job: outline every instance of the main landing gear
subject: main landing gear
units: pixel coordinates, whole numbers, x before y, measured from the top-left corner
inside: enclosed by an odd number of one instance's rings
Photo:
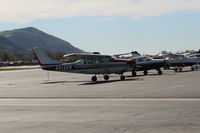
[[[121,80],[125,80],[125,76],[123,75],[121,75],[120,78]]]
[[[96,74],[95,76],[94,76],[90,79],[94,82],[98,81],[97,80]]]
[[[132,77],[137,76],[137,73],[134,71],[132,71]]]
[[[104,75],[104,78],[106,81],[109,80],[109,76],[108,75]]]
[[[148,71],[146,70],[143,72],[145,76],[148,75]]]
[[[160,69],[156,70],[158,71],[158,75],[162,75],[163,73]],[[148,75],[148,71],[146,70],[143,72],[145,76]]]
[[[183,68],[181,67],[175,67],[174,70],[175,72],[179,72],[177,71],[182,72]]]
[[[92,76],[91,80],[94,82],[98,81],[97,80],[97,76],[95,75],[96,76]],[[107,81],[109,80],[109,75],[104,75],[104,80]],[[125,80],[125,76],[121,74],[120,76],[120,80]]]
[[[196,70],[195,69],[192,65],[191,70],[192,71]]]
[[[97,80],[97,76],[96,75],[94,76],[90,79],[94,82],[98,81]],[[104,78],[107,82],[109,80],[109,76],[108,75],[104,75]]]
[[[158,71],[158,75],[162,75],[163,73],[160,69],[156,70]]]

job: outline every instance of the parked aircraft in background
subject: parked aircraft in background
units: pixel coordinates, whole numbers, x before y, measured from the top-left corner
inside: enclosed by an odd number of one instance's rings
[[[154,56],[151,56],[155,59],[164,59],[168,61],[169,62],[169,66],[166,67],[166,69],[169,69],[170,67],[174,67],[174,71],[179,71],[181,72],[184,66],[185,67],[189,66],[191,67],[191,71],[195,71],[193,70],[197,69],[197,64],[199,64],[200,62],[200,53],[196,52],[195,54],[192,54],[188,52],[189,53],[177,54],[169,53],[165,51],[163,51],[159,54]]]
[[[170,53],[169,53],[166,51],[162,51],[162,52],[156,55],[148,55],[154,59],[166,59]]]
[[[36,58],[41,66],[43,70],[52,71],[66,72],[77,73],[88,74],[92,74],[95,76],[92,76],[91,80],[93,81],[97,81],[97,75],[101,74],[104,75],[104,79],[107,80],[109,79],[109,74],[119,74],[121,80],[125,80],[124,72],[127,72],[131,70],[129,69],[134,69],[135,64],[134,61],[130,60],[120,59],[116,59],[115,57],[107,55],[91,54],[85,53],[81,53],[69,54],[64,56],[64,59],[69,61],[73,61],[72,63],[68,63],[50,59],[47,55],[46,55],[38,48],[34,48],[33,51]]]
[[[170,65],[170,67],[174,67],[174,71],[177,71],[175,72],[179,71],[181,72],[184,66],[185,67],[189,66],[191,67],[191,71],[192,71],[196,70],[194,69],[197,68],[197,64],[199,64],[200,62],[200,53],[193,54],[189,53],[177,54],[169,53],[165,51],[161,51],[163,52],[157,56],[152,57],[155,58],[160,58],[164,59],[168,61]]]
[[[199,62],[200,60],[200,53],[195,53],[197,54],[191,54],[187,56],[192,57],[197,57]]]
[[[144,75],[147,75],[148,74],[148,70],[152,70],[153,69],[157,70],[159,75],[162,75],[162,71],[161,68],[165,68],[163,67],[167,66],[167,61],[163,59],[153,59],[147,56],[142,56],[136,51],[132,51],[134,52],[121,54],[114,55],[115,57],[122,58],[128,58],[135,61],[136,63],[135,69],[130,70],[132,71],[132,76],[136,76],[137,75],[136,71],[144,71]],[[128,55],[130,54],[132,55],[127,57],[126,55]]]
[[[144,71],[144,75],[147,75],[148,74],[148,70],[152,70],[153,69],[157,70],[159,75],[162,75],[163,72],[162,72],[161,68],[163,68],[167,65],[167,61],[162,59],[153,59],[147,56],[143,56],[139,57],[135,57],[134,59],[136,62],[136,66],[135,70],[132,71],[132,75],[135,76],[136,76],[136,71]]]
[[[183,67],[191,66],[189,67],[191,67],[191,71],[194,71],[197,67],[197,66],[200,62],[200,58],[196,56],[198,55],[197,54],[193,55],[185,56],[187,55],[181,55],[171,54],[167,59],[170,63],[170,67],[174,67],[174,71],[178,72],[177,71],[183,72],[182,71]]]

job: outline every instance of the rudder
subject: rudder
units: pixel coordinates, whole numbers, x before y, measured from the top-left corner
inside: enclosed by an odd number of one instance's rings
[[[33,48],[33,52],[35,56],[38,61],[38,62],[41,66],[52,65],[56,65],[61,64],[61,62],[56,60],[54,60],[50,58],[42,51],[38,48]]]

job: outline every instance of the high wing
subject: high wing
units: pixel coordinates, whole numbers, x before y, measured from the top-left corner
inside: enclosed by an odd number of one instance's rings
[[[131,58],[140,57],[142,55],[140,54],[136,51],[133,51],[129,53],[115,54],[114,56],[118,58],[122,57],[123,58]]]
[[[118,54],[112,55],[118,58],[121,56],[122,56],[126,55],[124,56],[129,55],[132,53],[121,53],[123,54]]]
[[[64,55],[64,60],[67,61],[73,62],[81,59],[86,60],[91,60],[102,59],[102,60],[106,59],[110,59],[115,58],[109,55],[103,55],[97,54],[83,53],[71,53],[73,54],[68,54]]]
[[[186,55],[178,54],[168,54],[168,57],[171,58],[184,58],[185,56]]]

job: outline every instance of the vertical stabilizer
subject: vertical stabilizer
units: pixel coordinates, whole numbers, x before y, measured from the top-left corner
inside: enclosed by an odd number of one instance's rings
[[[56,65],[61,64],[61,62],[56,60],[54,60],[50,58],[42,51],[40,50],[42,49],[36,48],[35,49],[34,47],[33,52],[36,58],[41,66],[52,65]]]
[[[131,52],[133,58],[138,57],[140,57],[142,55],[140,54],[136,51],[132,51],[134,52]]]

